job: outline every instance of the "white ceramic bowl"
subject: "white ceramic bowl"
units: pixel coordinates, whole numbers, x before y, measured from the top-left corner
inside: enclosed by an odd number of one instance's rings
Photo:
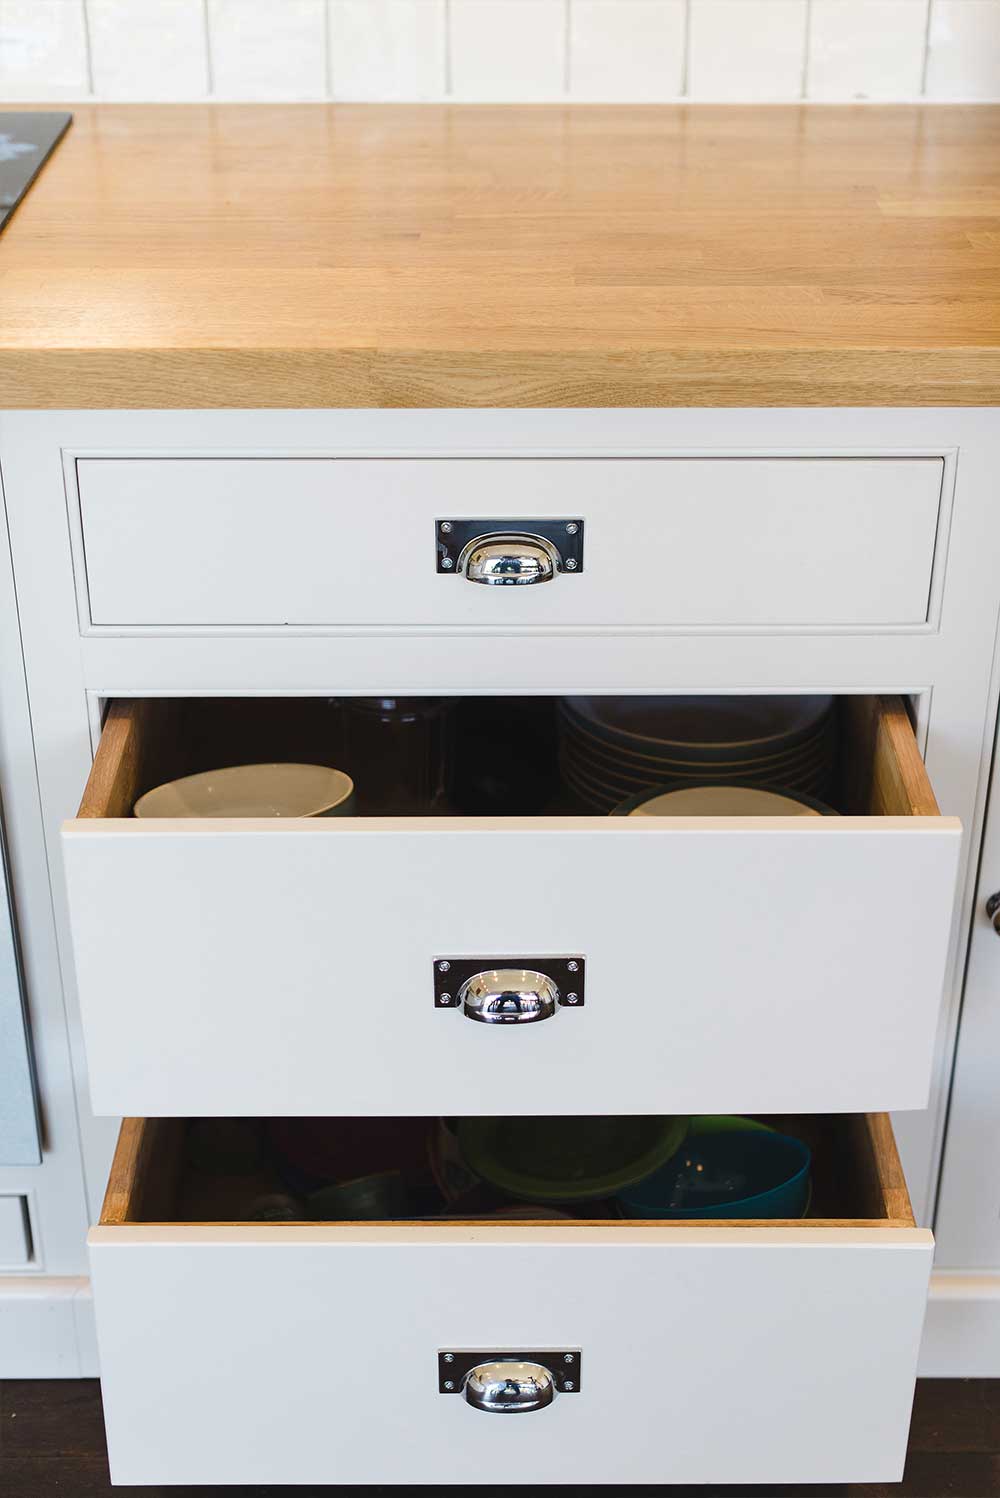
[[[653,795],[628,811],[629,816],[820,816],[824,813],[814,805],[794,796],[754,787],[720,785],[685,787]]]
[[[159,786],[141,796],[133,806],[136,818],[197,818],[308,817],[352,814],[354,805],[354,781],[342,771],[320,765],[285,763],[267,763],[227,767],[192,775]]]

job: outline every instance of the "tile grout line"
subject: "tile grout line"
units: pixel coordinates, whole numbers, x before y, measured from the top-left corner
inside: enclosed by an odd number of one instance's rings
[[[210,20],[209,13],[209,0],[202,0],[202,11],[205,53],[205,70],[206,92],[207,97],[211,98],[215,92]]]
[[[688,99],[690,90],[690,65],[692,18],[692,8],[693,0],[684,0],[683,25],[682,66],[680,89],[680,97]]]
[[[95,97],[95,85],[89,9],[89,0],[80,0],[83,26],[84,48],[88,93],[91,97]]]
[[[324,80],[324,89],[326,101],[331,101],[333,97],[334,74],[331,49],[332,45],[332,29],[331,14],[332,0],[325,0],[323,11]]]
[[[929,64],[930,60],[931,28],[932,11],[934,0],[925,0],[926,5],[922,65],[921,71],[920,90],[920,98],[926,98]]]

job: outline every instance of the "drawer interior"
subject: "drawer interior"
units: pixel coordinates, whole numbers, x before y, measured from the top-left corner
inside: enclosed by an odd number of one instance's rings
[[[101,1225],[253,1222],[263,1230],[273,1225],[247,1209],[263,1197],[289,1190],[274,1161],[274,1137],[269,1128],[302,1121],[153,1119],[123,1120],[100,1220]],[[812,1151],[812,1197],[806,1218],[790,1221],[767,1219],[767,1226],[913,1228],[914,1218],[889,1118],[887,1114],[771,1115],[761,1120],[806,1142]],[[397,1166],[413,1179],[420,1178],[424,1142],[437,1119],[346,1119],[310,1120],[311,1129],[323,1124],[345,1167],[345,1177],[369,1171],[371,1140],[377,1131],[380,1148],[385,1149],[384,1124],[393,1125],[401,1142]],[[565,1226],[627,1225],[611,1202],[566,1208],[571,1215]],[[488,1210],[477,1216],[460,1207],[439,1207],[425,1215],[387,1220],[459,1224],[503,1221]],[[643,1220],[643,1225],[667,1232],[698,1224],[688,1220]],[[712,1220],[706,1226],[747,1226],[747,1220]],[[205,1139],[224,1140],[224,1159],[216,1147],[206,1152]],[[315,1215],[301,1220],[324,1221]]]
[[[98,750],[78,813],[81,818],[128,818],[138,797],[163,782],[221,766],[277,761],[318,763],[347,768],[360,783],[365,771],[344,762],[337,703],[329,698],[198,698],[118,699],[110,702]],[[453,736],[448,794],[435,811],[447,815],[592,814],[560,777],[556,725],[557,698],[456,698],[452,704],[462,729]],[[828,803],[842,815],[938,816],[938,806],[918,748],[905,701],[897,696],[855,695],[838,698],[833,723]],[[524,770],[524,790],[504,809],[477,787],[476,762],[492,753]],[[399,814],[397,807],[380,805],[377,790],[368,795],[359,811],[368,815]],[[500,735],[496,725],[516,722],[516,730]]]

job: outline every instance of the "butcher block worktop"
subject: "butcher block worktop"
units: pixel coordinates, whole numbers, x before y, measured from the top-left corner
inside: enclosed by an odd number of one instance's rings
[[[100,407],[1000,405],[1000,107],[236,106],[81,106],[70,131],[0,239],[0,407]]]

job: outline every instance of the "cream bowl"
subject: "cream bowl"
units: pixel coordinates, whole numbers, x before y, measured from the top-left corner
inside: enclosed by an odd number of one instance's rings
[[[650,788],[628,798],[615,809],[613,815],[644,816],[715,816],[719,817],[760,816],[802,816],[835,815],[832,809],[804,794],[780,789],[737,784],[705,786]]]
[[[192,775],[160,785],[141,796],[132,808],[137,818],[198,818],[305,817],[351,815],[354,808],[354,782],[343,771],[320,765],[289,763],[266,763],[226,767]]]

